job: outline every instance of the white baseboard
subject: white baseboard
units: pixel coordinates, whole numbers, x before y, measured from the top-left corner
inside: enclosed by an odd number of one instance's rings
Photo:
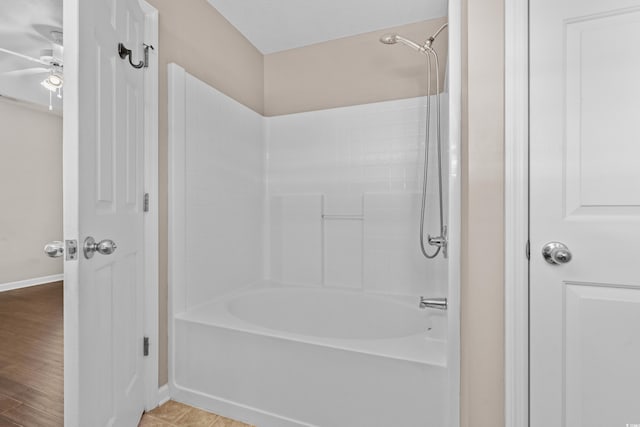
[[[53,275],[35,278],[27,279],[19,281],[11,282],[0,284],[0,292],[8,291],[18,289],[45,284],[53,282],[61,281],[65,278],[63,274],[57,274]]]
[[[248,406],[179,386],[172,386],[171,399],[179,402],[233,419],[262,427],[318,427],[313,425],[289,418],[284,417]]]
[[[171,399],[170,391],[169,386],[168,384],[165,384],[158,389],[158,405],[160,406],[162,405]]]

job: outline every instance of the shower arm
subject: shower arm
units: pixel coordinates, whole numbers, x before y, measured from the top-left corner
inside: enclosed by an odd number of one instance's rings
[[[444,29],[448,27],[448,23],[444,23],[436,32],[425,41],[424,46],[421,47],[424,49],[432,48],[431,47],[432,44],[438,36]]]

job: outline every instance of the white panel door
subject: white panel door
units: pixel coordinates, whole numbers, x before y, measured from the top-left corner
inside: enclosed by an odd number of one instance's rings
[[[143,340],[144,288],[143,259],[144,85],[145,69],[135,69],[118,55],[118,43],[122,42],[133,51],[133,62],[142,60],[145,16],[136,0],[65,0],[65,73],[70,84],[65,91],[64,144],[65,239],[78,239],[80,250],[78,261],[65,261],[65,425],[71,427],[136,426],[144,409]],[[82,252],[83,241],[91,235],[97,241],[110,238],[118,247],[113,254],[96,253],[88,260]]]
[[[640,0],[536,0],[530,2],[530,147],[531,265],[530,288],[530,414],[532,427],[625,427],[640,423]],[[567,263],[553,265],[542,259],[541,248],[551,240],[565,243],[574,257]]]

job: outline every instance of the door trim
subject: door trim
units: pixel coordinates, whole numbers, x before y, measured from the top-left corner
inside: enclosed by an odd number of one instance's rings
[[[463,26],[463,6],[461,0],[449,0],[448,12],[449,31],[448,35],[449,51],[448,72],[449,108],[449,211],[448,215],[449,233],[448,286],[448,301],[449,307],[447,312],[448,330],[447,345],[449,372],[449,391],[448,426],[453,427],[459,427],[461,415],[461,359],[460,355],[461,341],[460,329],[461,325],[460,285],[461,269],[461,167],[462,99],[462,60]]]
[[[529,0],[513,0],[505,3],[505,307],[505,425],[512,427],[529,427],[529,262],[526,256],[526,246],[529,239],[529,28]]]
[[[145,357],[144,364],[145,386],[145,408],[150,410],[158,406],[161,398],[158,385],[159,367],[159,226],[158,182],[158,101],[159,45],[158,30],[159,14],[157,10],[144,0],[139,0],[140,5],[146,16],[145,23],[145,40],[155,48],[149,53],[149,67],[145,69],[145,104],[144,191],[149,194],[149,210],[144,215],[144,224],[145,278],[144,289],[145,301],[144,326],[145,336],[149,338],[149,356]]]

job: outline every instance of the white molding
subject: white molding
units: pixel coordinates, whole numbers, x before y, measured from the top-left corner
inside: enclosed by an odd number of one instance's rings
[[[159,184],[158,171],[158,75],[159,71],[158,50],[158,11],[144,0],[139,0],[140,5],[146,16],[145,21],[145,41],[155,47],[149,53],[149,67],[145,69],[145,85],[144,89],[145,109],[144,174],[144,191],[150,195],[149,212],[144,213],[145,258],[144,262],[145,274],[145,305],[144,309],[145,317],[144,326],[145,336],[149,337],[149,355],[144,360],[145,390],[145,406],[147,410],[155,408],[159,402],[158,378],[159,374],[159,274],[159,221],[158,188]]]
[[[529,315],[528,284],[529,264],[525,254],[525,249],[528,238],[528,160],[529,111],[528,100],[529,67],[528,60],[528,0],[513,0],[505,3],[505,308],[505,425],[512,427],[527,427],[529,423]]]
[[[63,141],[63,240],[79,239],[78,204],[80,183],[78,167],[79,150],[80,84],[80,28],[83,23],[80,19],[80,0],[63,0],[64,64]],[[79,262],[64,262],[64,273],[65,277],[63,305],[64,338],[64,426],[69,427],[77,427],[81,424],[79,420],[80,404],[80,377],[79,373],[80,361],[80,311]]]
[[[460,330],[461,321],[460,300],[461,250],[461,140],[462,118],[462,0],[449,0],[449,39],[449,59],[448,63],[449,101],[449,207],[448,211],[449,241],[448,284],[448,333],[449,399],[449,427],[458,427],[460,423]]]
[[[165,384],[157,389],[157,394],[158,406],[162,405],[170,400],[171,400],[171,396],[170,389],[168,384]]]
[[[64,274],[57,274],[53,275],[27,279],[17,281],[4,283],[0,284],[0,292],[4,292],[23,288],[41,285],[59,281],[62,281],[64,278]]]

